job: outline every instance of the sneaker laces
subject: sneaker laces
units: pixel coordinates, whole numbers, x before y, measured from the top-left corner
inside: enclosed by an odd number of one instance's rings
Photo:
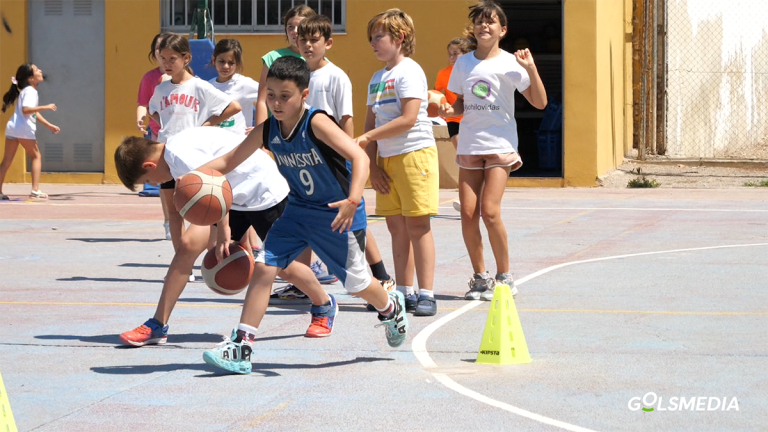
[[[322,265],[320,261],[315,261],[310,264],[310,267],[314,274],[322,274],[324,271],[322,267]]]

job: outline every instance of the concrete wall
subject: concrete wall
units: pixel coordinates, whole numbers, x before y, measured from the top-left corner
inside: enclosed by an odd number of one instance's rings
[[[763,0],[733,0],[728,2],[711,0],[677,0],[668,2],[668,33],[667,48],[668,78],[667,147],[669,156],[717,158],[724,157],[768,159],[768,106],[764,102],[768,93],[768,3]]]
[[[564,0],[564,103],[564,178],[536,179],[514,178],[508,184],[514,186],[593,186],[597,178],[616,166],[631,143],[631,99],[626,96],[631,84],[631,73],[625,32],[632,0]],[[113,161],[114,150],[123,136],[136,134],[135,119],[136,96],[140,79],[145,72],[155,66],[147,61],[148,46],[153,36],[160,31],[160,0],[111,0],[106,3],[105,69],[106,73],[105,154],[105,174],[86,176],[47,174],[42,181],[59,182],[81,181],[94,182],[117,182]],[[367,22],[375,13],[399,6],[413,17],[417,32],[416,52],[413,57],[424,69],[431,87],[438,71],[447,65],[446,43],[460,34],[467,23],[467,6],[473,2],[462,0],[420,0],[411,2],[367,0],[347,0],[347,33],[334,36],[334,45],[327,57],[348,73],[353,84],[356,131],[362,132],[366,102],[366,87],[373,72],[383,67],[372,53],[366,37]],[[13,35],[1,30],[2,53],[0,76],[10,76],[26,56],[27,37],[26,20],[27,0],[2,0],[0,9],[13,29]],[[258,80],[261,70],[261,56],[270,50],[286,46],[284,35],[230,35],[218,33],[217,38],[234,37],[240,40],[244,50],[245,74]],[[20,154],[6,181],[15,182],[26,181]]]

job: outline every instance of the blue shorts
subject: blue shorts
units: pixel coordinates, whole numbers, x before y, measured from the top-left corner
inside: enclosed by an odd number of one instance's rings
[[[366,259],[364,254],[366,233],[364,229],[342,233],[331,231],[330,227],[320,227],[316,224],[306,223],[312,217],[306,217],[299,221],[285,214],[272,225],[262,247],[264,253],[258,256],[255,261],[284,269],[304,251],[307,247],[311,247],[317,256],[324,262],[330,273],[336,276],[349,293],[356,293],[368,288],[372,280],[367,269]]]

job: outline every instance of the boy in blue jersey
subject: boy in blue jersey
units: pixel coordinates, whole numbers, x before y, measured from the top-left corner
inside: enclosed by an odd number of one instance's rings
[[[250,356],[257,329],[267,309],[271,284],[279,270],[287,267],[305,248],[311,247],[349,292],[364,299],[376,308],[390,346],[397,347],[404,343],[408,327],[403,295],[399,292],[387,293],[378,280],[368,275],[364,253],[366,217],[361,201],[370,163],[362,149],[323,111],[306,106],[310,71],[304,60],[293,57],[283,57],[273,63],[267,76],[267,104],[273,116],[255,128],[241,144],[229,153],[204,165],[226,174],[263,146],[274,154],[279,170],[291,187],[286,207],[281,217],[273,225],[265,241],[246,295],[240,322],[230,341],[204,353],[205,362],[233,372],[246,374],[251,372]],[[331,332],[338,307],[335,299],[329,295],[330,301],[325,305],[312,307],[313,320],[322,319]],[[295,266],[302,268],[295,273],[302,283],[319,289],[319,283],[307,266]]]

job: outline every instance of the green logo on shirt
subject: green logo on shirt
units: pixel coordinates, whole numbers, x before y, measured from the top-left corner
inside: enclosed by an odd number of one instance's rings
[[[487,98],[490,93],[490,83],[482,80],[478,80],[472,87],[471,90],[474,95],[479,98],[483,99]]]
[[[224,128],[226,128],[233,127],[235,123],[235,119],[231,118],[224,121],[219,124],[219,127]]]

